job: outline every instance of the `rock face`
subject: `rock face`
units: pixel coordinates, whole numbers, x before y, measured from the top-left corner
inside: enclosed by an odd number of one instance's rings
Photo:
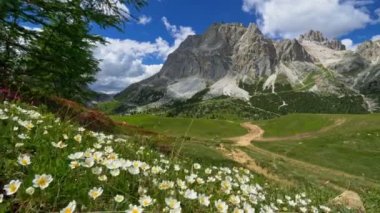
[[[309,92],[340,95],[350,93],[362,95],[362,91],[376,92],[380,90],[380,72],[379,68],[380,56],[380,41],[374,42],[366,42],[358,48],[357,52],[345,51],[345,47],[339,40],[330,40],[318,31],[310,31],[305,34],[301,35],[299,39],[274,41],[265,37],[255,24],[250,24],[247,28],[240,24],[214,24],[202,35],[189,36],[167,59],[160,72],[153,76],[140,82],[131,85],[126,89],[114,97],[130,106],[137,106],[146,105],[157,101],[162,102],[175,99],[188,99],[197,93],[206,89],[208,92],[202,97],[209,98],[225,95],[247,100],[251,98],[250,93],[238,86],[242,82],[249,82],[254,84],[260,81],[265,82],[261,90],[276,93],[276,83],[287,84],[298,90]]]
[[[380,63],[380,40],[376,40],[378,41],[367,41],[357,47],[357,53],[361,55],[364,58],[370,61],[371,61],[372,64],[376,64]]]
[[[251,77],[269,76],[274,72],[274,68],[277,60],[276,55],[276,50],[273,43],[270,39],[266,39],[259,29],[254,24],[250,24],[246,32],[242,35],[234,48],[234,53],[232,57],[232,71]]]
[[[306,40],[307,41],[312,41],[320,44],[323,46],[336,50],[344,50],[346,49],[344,45],[339,41],[334,39],[335,40],[330,40],[323,35],[320,31],[314,31],[312,30],[307,33],[300,36],[299,40],[302,41]]]
[[[312,63],[314,61],[313,57],[309,55],[302,45],[295,39],[291,40],[287,39],[276,43],[276,47],[277,59],[280,61],[295,61],[308,62]]]
[[[334,40],[330,40],[323,35],[320,31],[316,31],[310,30],[309,32],[304,34],[300,36],[299,40],[302,41],[306,40],[307,41],[311,41],[316,42],[326,47],[336,50],[345,50],[346,48],[341,42],[335,39]]]

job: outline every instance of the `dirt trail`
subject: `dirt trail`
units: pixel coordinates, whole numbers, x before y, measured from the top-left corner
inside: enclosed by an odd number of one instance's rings
[[[271,180],[289,185],[293,185],[291,181],[279,177],[260,165],[251,157],[246,153],[237,147],[245,147],[250,150],[259,154],[265,156],[269,159],[278,159],[284,161],[291,166],[304,170],[312,174],[319,176],[319,174],[328,174],[327,177],[336,177],[349,179],[354,181],[358,181],[375,187],[380,187],[380,185],[374,181],[367,178],[364,181],[363,177],[353,175],[337,170],[327,168],[291,158],[256,147],[250,141],[272,141],[289,140],[302,139],[316,137],[321,133],[328,131],[338,126],[342,125],[346,121],[343,119],[336,119],[334,124],[323,128],[318,131],[305,133],[284,137],[263,138],[264,131],[258,126],[247,122],[240,125],[247,129],[248,133],[240,137],[228,138],[235,142],[236,148],[232,148],[232,150],[227,150],[222,145],[220,149],[225,156],[245,166],[249,169]],[[331,178],[327,179],[324,178],[319,180],[337,191],[343,191],[347,189],[340,186],[330,183]]]
[[[241,124],[242,127],[248,130],[248,133],[242,136],[231,138],[227,139],[233,141],[239,146],[247,146],[251,144],[251,141],[256,140],[262,139],[264,132],[264,130],[260,128],[260,127],[249,122],[246,122]]]
[[[229,150],[223,147],[222,143],[219,149],[225,156],[234,161],[244,166],[248,169],[255,172],[256,173],[261,175],[270,180],[289,186],[295,184],[288,180],[281,178],[274,174],[270,172],[265,168],[260,166],[257,162],[246,153],[239,149]]]
[[[298,134],[290,136],[278,137],[272,137],[264,138],[263,136],[265,132],[265,131],[258,126],[251,123],[247,122],[241,124],[242,127],[248,130],[248,133],[242,136],[227,139],[233,141],[239,146],[247,146],[251,144],[251,141],[266,141],[270,142],[272,141],[293,140],[312,138],[316,137],[321,133],[322,133],[326,132],[343,124],[347,120],[339,118],[335,120],[334,124],[330,125],[331,126],[324,127],[317,131]]]

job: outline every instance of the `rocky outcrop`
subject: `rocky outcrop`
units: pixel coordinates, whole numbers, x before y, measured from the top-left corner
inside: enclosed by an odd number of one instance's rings
[[[314,61],[313,57],[309,55],[309,54],[299,42],[295,39],[292,40],[286,39],[285,40],[278,42],[275,44],[277,56],[277,60],[280,61],[286,61],[284,62],[293,61],[297,61],[308,62],[312,63]]]
[[[250,24],[247,30],[241,37],[236,45],[234,49],[234,53],[232,57],[232,70],[242,75],[246,75],[249,77],[254,77],[269,76],[274,72],[274,68],[277,60],[276,55],[276,50],[271,40],[264,37],[264,36],[255,24]]]
[[[362,56],[364,58],[368,60],[373,64],[377,64],[380,63],[380,40],[376,40],[378,41],[367,41],[360,45],[358,47],[356,52]]]
[[[341,42],[335,39],[331,40],[330,40],[326,37],[319,31],[310,30],[309,32],[304,34],[300,36],[299,40],[302,41],[306,40],[307,41],[312,41],[320,44],[331,49],[338,50],[344,50],[347,48]]]
[[[342,206],[346,207],[346,208],[354,210],[359,213],[364,213],[366,212],[362,201],[360,197],[356,192],[350,191],[344,191],[344,192],[332,200],[331,202],[333,205]]]

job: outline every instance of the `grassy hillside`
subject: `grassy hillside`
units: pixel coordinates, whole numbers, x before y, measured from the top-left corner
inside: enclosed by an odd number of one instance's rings
[[[294,115],[274,120],[269,120],[261,127],[268,132],[267,136],[282,136],[294,133],[294,128],[288,128],[298,124],[301,116],[306,122],[299,128],[302,129],[329,122],[328,118],[333,119],[343,119],[346,121],[340,126],[335,128],[330,131],[320,134],[315,138],[288,141],[268,142],[255,142],[256,146],[300,160],[344,171],[352,174],[369,178],[375,180],[380,180],[380,164],[373,162],[380,162],[380,114],[372,114],[368,115]],[[293,122],[290,118],[294,117]]]
[[[0,186],[3,190],[0,194],[0,212],[71,212],[75,210],[79,212],[109,211],[144,212],[201,212],[250,211],[254,208],[258,211],[285,211],[300,212],[325,209],[329,194],[322,191],[299,189],[288,189],[265,183],[262,178],[243,168],[207,164],[207,158],[201,159],[202,165],[187,158],[174,158],[160,153],[151,148],[152,141],[145,137],[132,137],[124,135],[115,136],[86,130],[73,123],[62,121],[53,115],[33,107],[2,103],[0,107],[0,131],[1,135],[0,152],[0,167],[3,171],[0,175]]]
[[[274,137],[289,136],[302,133],[309,132],[317,131],[325,127],[333,124],[334,122],[331,115],[313,114],[291,114],[283,116],[273,119],[253,122],[258,125],[265,130],[264,137]]]
[[[150,130],[174,136],[186,136],[206,139],[223,138],[231,137],[241,135],[246,133],[246,130],[240,126],[240,123],[236,121],[229,121],[210,119],[197,119],[174,117],[176,118],[150,115],[133,115],[129,116],[112,116],[112,118],[118,121],[124,121],[130,124]]]

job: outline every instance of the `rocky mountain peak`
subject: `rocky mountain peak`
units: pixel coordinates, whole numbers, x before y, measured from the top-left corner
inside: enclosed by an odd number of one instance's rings
[[[378,41],[367,41],[358,46],[357,51],[357,53],[361,55],[364,58],[370,61],[374,64],[380,63],[380,40],[376,40]]]
[[[312,62],[314,61],[313,57],[309,55],[309,54],[299,42],[295,39],[289,40],[291,39],[286,39],[275,43],[277,58],[280,61],[297,61],[308,62]]]
[[[310,31],[304,34],[300,35],[300,36],[299,40],[301,41],[305,40],[309,41],[322,42],[328,41],[328,39],[321,33],[323,32],[311,30]]]
[[[338,40],[334,39],[330,40],[326,37],[324,36],[322,32],[318,31],[310,30],[310,31],[304,34],[303,34],[299,37],[299,41],[308,41],[315,42],[331,49],[338,50],[344,50],[347,48]]]

